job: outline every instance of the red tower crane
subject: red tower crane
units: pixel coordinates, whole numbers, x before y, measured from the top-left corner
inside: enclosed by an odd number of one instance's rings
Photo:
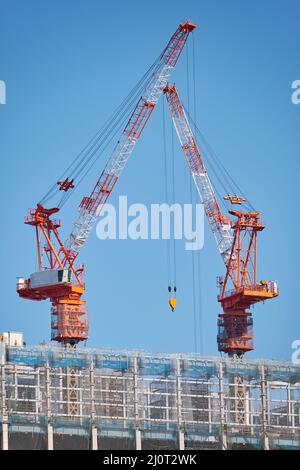
[[[51,339],[63,343],[75,344],[88,338],[88,325],[86,303],[82,298],[85,288],[83,277],[84,268],[75,264],[80,251],[87,239],[103,206],[109,197],[156,105],[181,54],[189,34],[195,29],[196,25],[189,20],[180,24],[158,59],[152,74],[125,127],[104,169],[89,196],[82,199],[79,209],[79,215],[71,234],[66,243],[62,242],[59,232],[61,222],[51,217],[59,211],[57,207],[48,209],[39,203],[36,208],[29,210],[25,223],[35,227],[39,271],[31,275],[29,279],[18,279],[17,290],[20,297],[38,301],[49,299],[52,304]],[[58,182],[58,190],[66,192],[74,188],[75,180],[67,178]]]
[[[222,306],[224,312],[218,316],[218,334],[217,339],[219,351],[234,355],[241,356],[246,352],[254,349],[253,340],[253,322],[251,314],[248,310],[253,304],[278,296],[279,290],[275,281],[257,281],[257,234],[265,228],[260,213],[255,211],[249,212],[238,210],[230,210],[229,213],[234,219],[222,214],[221,210],[191,128],[175,85],[167,85],[164,91],[166,95],[172,119],[183,151],[213,233],[220,253],[225,264],[226,276],[218,279],[220,290],[218,300]],[[236,195],[228,195],[224,197],[233,204],[240,204],[246,200]]]

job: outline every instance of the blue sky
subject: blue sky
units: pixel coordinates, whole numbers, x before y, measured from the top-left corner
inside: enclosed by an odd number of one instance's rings
[[[198,125],[217,154],[256,208],[262,211],[267,228],[259,238],[259,278],[278,280],[282,292],[279,298],[264,305],[256,305],[254,312],[255,350],[250,356],[290,359],[292,341],[300,338],[300,325],[298,301],[298,198],[300,106],[291,104],[291,83],[300,77],[298,48],[300,36],[298,21],[300,12],[299,2],[275,0],[253,1],[229,0],[142,2],[133,0],[112,2],[72,0],[33,1],[0,0],[0,77],[7,85],[7,105],[0,105],[0,152],[2,164],[1,197],[2,202],[1,233],[2,297],[0,329],[23,331],[28,345],[50,339],[50,304],[29,302],[17,298],[14,282],[19,275],[27,276],[36,269],[33,231],[22,223],[28,207],[33,207],[126,95],[161,51],[181,20],[189,17],[199,25],[195,32],[196,96]],[[179,242],[177,252],[178,309],[172,314],[168,307],[167,284],[166,241],[98,241],[94,231],[81,255],[87,267],[87,298],[89,309],[91,346],[142,349],[156,351],[194,351],[194,335],[191,255]],[[161,104],[155,111],[109,202],[117,202],[118,195],[127,195],[129,202],[164,202],[162,110]],[[200,255],[201,283],[197,284],[197,297],[201,304],[203,351],[206,355],[216,354],[216,318],[221,309],[217,302],[216,276],[225,272],[209,228],[206,223],[204,247]],[[190,202],[188,171],[176,141],[175,181],[177,202]],[[186,54],[183,54],[173,76],[184,100],[187,100]],[[61,213],[66,236],[76,215],[76,207],[84,193],[79,192]],[[105,160],[97,165],[87,180],[86,191],[93,186]]]

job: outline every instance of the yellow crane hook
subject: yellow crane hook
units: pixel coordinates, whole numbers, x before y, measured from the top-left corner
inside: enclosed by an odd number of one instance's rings
[[[177,302],[177,299],[175,297],[171,297],[169,300],[169,304],[172,310],[172,312],[175,310]]]
[[[171,297],[172,290],[170,286],[169,285],[168,290],[170,295],[169,300],[169,305],[173,313],[175,309],[177,304],[176,293],[177,289],[175,286],[173,292],[174,292],[174,296]]]

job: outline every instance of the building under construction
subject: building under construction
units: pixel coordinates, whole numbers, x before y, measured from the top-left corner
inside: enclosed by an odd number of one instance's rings
[[[1,379],[1,449],[145,449],[149,450],[204,449],[300,449],[300,365],[268,360],[244,360],[186,354],[155,354],[138,351],[124,351],[42,345],[29,347],[23,346],[18,337],[0,343]]]

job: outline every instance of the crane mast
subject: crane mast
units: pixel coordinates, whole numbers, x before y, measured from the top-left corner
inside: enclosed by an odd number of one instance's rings
[[[83,280],[84,266],[76,267],[74,263],[80,251],[87,239],[103,206],[108,199],[150,117],[154,108],[163,92],[169,78],[177,63],[189,35],[197,27],[194,23],[187,21],[180,24],[161,54],[143,94],[138,101],[104,169],[89,196],[82,199],[79,208],[79,216],[66,243],[63,243],[59,235],[60,221],[51,217],[60,210],[56,208],[47,209],[39,203],[35,209],[30,209],[25,223],[35,227],[39,271],[31,275],[29,279],[19,278],[17,285],[17,291],[20,297],[32,300],[41,300],[50,299],[52,304],[51,313],[51,339],[63,343],[74,345],[88,338],[88,326],[86,302],[82,298],[85,288]],[[67,191],[74,188],[74,181],[68,179],[58,182],[60,190]],[[47,261],[43,266],[43,259]]]
[[[265,228],[261,220],[260,213],[255,211],[249,212],[232,210],[228,213],[236,218],[232,219],[222,213],[206,170],[194,136],[175,85],[168,84],[164,90],[174,125],[184,154],[195,183],[207,217],[216,240],[217,246],[226,267],[226,276],[219,279],[220,294],[217,299],[222,305],[223,313],[218,316],[218,334],[217,339],[219,351],[227,353],[232,356],[241,356],[246,352],[254,349],[253,338],[253,322],[251,314],[248,310],[254,304],[280,295],[276,281],[263,281],[257,282],[257,234]],[[240,204],[244,199],[235,195],[224,197],[235,204]],[[232,285],[231,289],[227,286],[230,281]]]

